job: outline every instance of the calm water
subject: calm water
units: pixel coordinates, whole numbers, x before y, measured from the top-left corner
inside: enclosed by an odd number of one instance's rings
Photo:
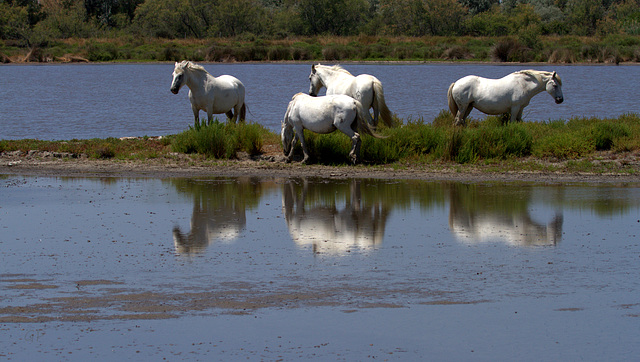
[[[91,64],[87,65],[0,65],[0,139],[17,139],[26,138],[51,139],[94,138],[174,134],[182,131],[192,123],[192,114],[185,87],[178,96],[169,92],[173,64]],[[567,119],[574,116],[616,117],[629,112],[640,113],[640,105],[637,101],[637,85],[640,81],[640,66],[550,66],[534,66],[540,70],[556,70],[563,80],[564,103],[557,106],[545,92],[536,96],[525,110],[524,120]],[[450,83],[466,75],[473,74],[494,78],[531,66],[511,65],[467,65],[421,64],[409,65],[349,64],[344,67],[355,75],[364,73],[373,74],[382,81],[389,109],[403,118],[423,118],[430,121],[443,109],[447,109],[446,92]],[[308,92],[310,64],[205,64],[205,68],[214,75],[230,74],[239,78],[246,86],[250,121],[262,124],[272,130],[279,130],[281,120],[291,96],[298,92]],[[474,111],[471,117],[482,117],[481,113]]]
[[[359,360],[372,358],[400,360],[629,360],[637,357],[640,308],[640,187],[636,185],[560,185],[363,180],[283,179],[248,178],[180,179],[55,178],[6,176],[0,179],[0,265],[0,355],[13,360],[137,358],[143,360],[176,357],[180,359],[283,359],[313,358]]]

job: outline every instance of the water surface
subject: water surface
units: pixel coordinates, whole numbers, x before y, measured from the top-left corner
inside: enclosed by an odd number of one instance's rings
[[[52,65],[0,65],[0,139],[74,139],[137,136],[158,136],[179,133],[194,122],[186,87],[176,96],[169,91],[173,64],[56,64]],[[557,71],[563,81],[564,102],[558,106],[547,93],[538,94],[524,111],[523,119],[533,121],[545,121],[551,119],[568,119],[575,116],[617,117],[625,113],[640,113],[640,105],[632,94],[636,94],[636,86],[640,81],[640,66],[483,65],[468,64],[346,64],[345,68],[355,75],[366,73],[374,75],[382,81],[388,107],[401,118],[423,118],[429,122],[443,109],[448,109],[446,95],[449,84],[470,73],[495,79],[524,68]],[[248,120],[261,124],[273,131],[277,131],[291,97],[298,92],[308,92],[310,64],[204,64],[205,68],[214,75],[229,74],[236,76],[245,84],[249,109]],[[473,111],[471,117],[484,117],[480,112]]]
[[[404,359],[546,360],[551,359],[624,360],[636,357],[640,290],[640,187],[636,185],[562,185],[440,182],[301,178],[217,178],[195,179],[60,178],[5,176],[0,181],[1,272],[0,277],[0,347],[4,356],[17,360],[51,358],[66,359],[185,356],[196,359],[257,358]]]

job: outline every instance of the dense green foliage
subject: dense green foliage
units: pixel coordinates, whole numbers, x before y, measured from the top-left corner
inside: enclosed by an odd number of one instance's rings
[[[47,49],[48,52],[31,54],[36,60],[59,56],[61,52],[81,54],[92,60],[134,59],[138,60],[190,58],[196,60],[235,60],[382,59],[487,59],[503,61],[548,61],[568,62],[580,60],[612,61],[629,60],[637,61],[640,57],[640,0],[454,0],[0,0],[0,52],[7,54],[16,48]],[[595,42],[586,41],[583,36],[598,38]],[[183,39],[192,39],[197,43],[185,44]],[[150,42],[155,49],[145,49]],[[153,43],[158,39],[164,39],[164,43]],[[462,41],[451,37],[467,37]],[[439,37],[434,43],[430,37]]]

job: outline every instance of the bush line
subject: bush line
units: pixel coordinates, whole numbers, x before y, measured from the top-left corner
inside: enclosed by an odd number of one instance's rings
[[[124,41],[120,39],[78,39],[53,40],[36,48],[25,49],[20,43],[8,41],[0,42],[0,53],[4,62],[19,61],[43,62],[56,61],[66,62],[75,61],[103,62],[108,61],[178,61],[186,59],[202,62],[298,61],[322,61],[329,62],[352,61],[461,61],[502,62],[545,62],[565,64],[574,63],[615,63],[640,61],[640,35],[612,35],[600,37],[554,36],[535,35],[535,40],[512,36],[492,37],[383,37],[314,37],[280,40],[221,38],[206,40],[172,40],[152,39]]]

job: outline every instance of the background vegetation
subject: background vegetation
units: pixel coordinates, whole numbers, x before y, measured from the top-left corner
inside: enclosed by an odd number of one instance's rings
[[[0,0],[0,60],[11,61],[19,54],[31,61],[74,60],[71,54],[93,61],[124,60],[176,60],[184,58],[212,61],[235,60],[241,61],[267,60],[466,59],[504,61],[535,61],[572,62],[581,61],[614,62],[640,60],[640,0],[483,0]]]

